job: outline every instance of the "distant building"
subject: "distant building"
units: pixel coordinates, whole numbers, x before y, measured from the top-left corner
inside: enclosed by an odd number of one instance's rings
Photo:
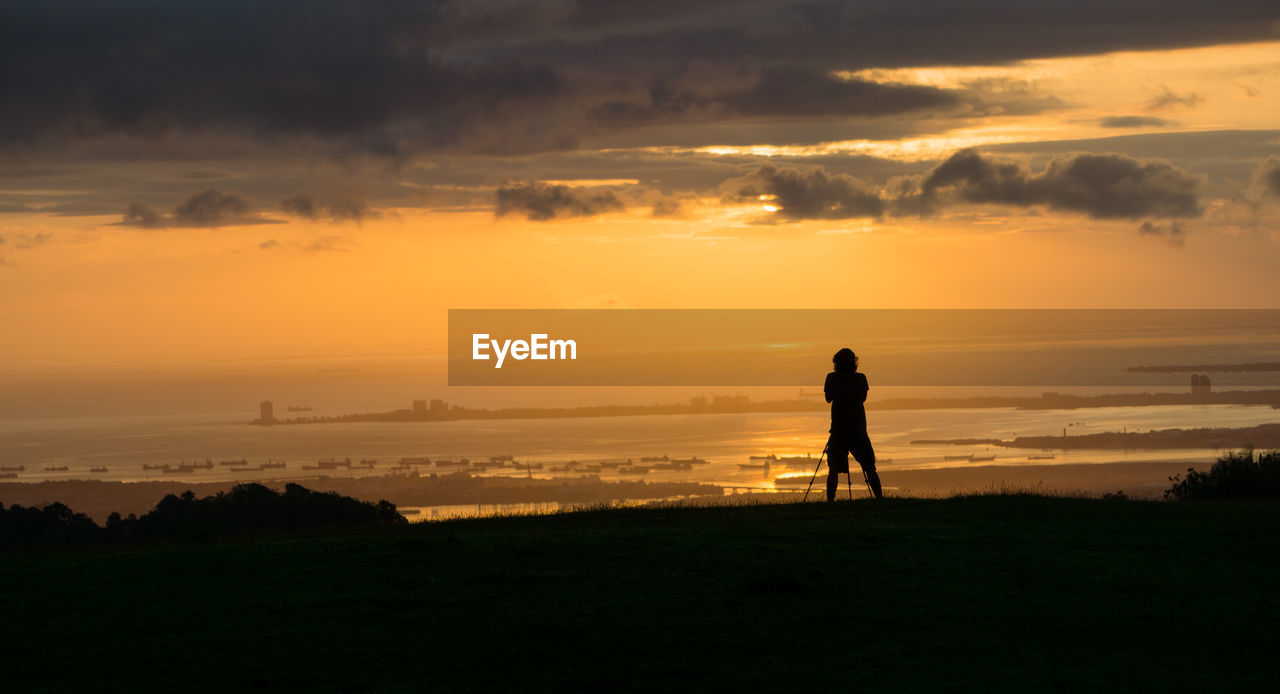
[[[1207,395],[1211,393],[1211,383],[1208,375],[1198,374],[1191,374],[1191,391],[1193,395]]]
[[[441,399],[432,399],[430,402],[430,411],[434,414],[441,414],[448,411],[447,403]]]
[[[413,412],[416,417],[425,417],[428,412],[428,404],[426,400],[420,400],[413,400]]]
[[[265,400],[260,402],[260,415],[259,422],[262,424],[273,424],[275,420],[273,412],[273,401]]]
[[[707,408],[708,401],[705,396],[696,396],[690,398],[690,407],[696,410],[701,410]]]
[[[739,411],[746,410],[749,404],[749,398],[747,395],[717,396],[712,397],[711,409],[718,411]]]

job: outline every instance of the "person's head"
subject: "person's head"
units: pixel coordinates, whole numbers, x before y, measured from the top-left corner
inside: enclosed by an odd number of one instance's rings
[[[833,359],[834,370],[838,372],[849,372],[856,371],[858,366],[858,357],[850,348],[842,348],[834,354]]]

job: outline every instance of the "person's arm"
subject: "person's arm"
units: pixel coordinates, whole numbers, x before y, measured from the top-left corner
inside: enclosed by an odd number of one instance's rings
[[[859,389],[860,401],[861,402],[865,403],[869,390],[869,384],[864,374],[858,373],[861,378],[861,388]]]
[[[826,402],[830,403],[833,399],[831,382],[833,374],[828,372],[824,384],[824,395]]]

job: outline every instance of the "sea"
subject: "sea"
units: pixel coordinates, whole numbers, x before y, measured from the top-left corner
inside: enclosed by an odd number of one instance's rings
[[[128,481],[155,480],[205,482],[290,480],[387,474],[401,458],[488,460],[492,456],[508,456],[541,469],[492,468],[480,474],[542,478],[575,477],[583,473],[550,470],[573,461],[641,462],[644,457],[698,458],[707,461],[688,470],[654,470],[645,474],[624,474],[622,465],[599,471],[601,479],[704,482],[740,489],[772,489],[777,476],[811,474],[826,440],[827,413],[740,413],[577,418],[304,424],[253,426],[244,411],[195,414],[73,417],[0,420],[0,467],[10,474],[3,482],[81,479]],[[956,456],[996,457],[984,465],[1042,465],[1160,461],[1210,462],[1222,452],[1211,449],[1138,451],[1108,450],[1038,451],[997,447],[912,444],[919,439],[988,438],[1008,439],[1020,435],[1078,435],[1101,432],[1204,427],[1244,427],[1280,421],[1280,410],[1262,406],[1222,405],[1181,405],[1060,410],[974,409],[868,411],[869,429],[882,471],[973,466]],[[801,457],[767,470],[753,465],[752,456]],[[158,469],[208,461],[213,465],[178,474]],[[319,461],[348,460],[358,465],[318,471]],[[257,467],[269,461],[283,467],[234,471],[230,468]],[[454,471],[429,467],[416,468],[423,474]]]

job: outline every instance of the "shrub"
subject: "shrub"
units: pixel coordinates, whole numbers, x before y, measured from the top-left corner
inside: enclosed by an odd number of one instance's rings
[[[180,496],[167,495],[148,513],[140,517],[111,513],[104,528],[97,525],[87,515],[74,512],[64,504],[54,503],[42,509],[15,505],[6,509],[0,504],[0,547],[95,543],[129,539],[177,539],[196,540],[253,533],[295,531],[318,528],[394,525],[408,523],[390,502],[367,503],[332,492],[314,492],[296,484],[287,484],[282,494],[260,484],[241,484],[226,492],[199,499],[189,490]]]
[[[1185,478],[1179,475],[1170,477],[1171,487],[1165,491],[1165,498],[1176,500],[1243,499],[1267,499],[1280,498],[1280,451],[1269,451],[1255,455],[1251,449],[1224,453],[1206,473],[1188,467]]]

